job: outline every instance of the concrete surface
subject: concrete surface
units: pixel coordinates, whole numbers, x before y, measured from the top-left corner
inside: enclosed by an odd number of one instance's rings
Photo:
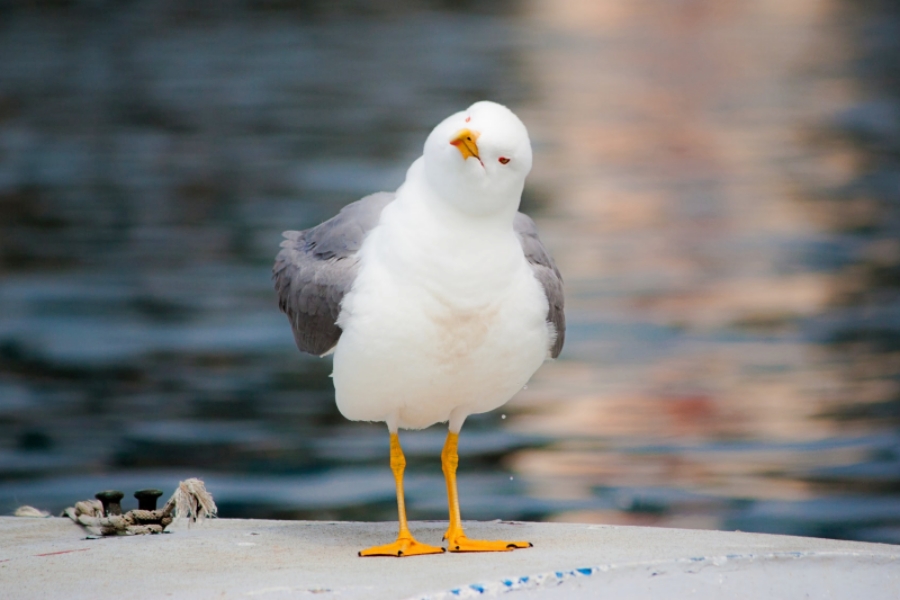
[[[5,599],[212,598],[434,599],[496,596],[508,593],[512,599],[649,598],[847,598],[872,600],[900,598],[900,546],[742,533],[591,525],[506,522],[471,522],[466,525],[470,537],[531,540],[535,548],[499,554],[449,554],[402,558],[358,558],[356,552],[363,547],[392,540],[396,532],[394,523],[210,520],[189,528],[179,523],[164,535],[90,539],[70,520],[4,517],[0,519],[0,597]],[[421,542],[438,543],[447,524],[442,522],[413,522],[410,527]]]

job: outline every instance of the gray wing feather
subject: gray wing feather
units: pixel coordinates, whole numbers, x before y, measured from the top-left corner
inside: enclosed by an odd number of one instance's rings
[[[336,323],[340,310],[341,301],[352,285],[358,270],[357,254],[367,233],[378,224],[382,209],[394,199],[395,194],[382,192],[368,196],[343,208],[338,215],[313,228],[302,231],[286,231],[273,268],[273,277],[280,308],[289,318],[297,346],[302,351],[317,355],[325,354],[337,344],[342,331]]]
[[[536,225],[528,216],[522,213],[517,213],[514,222],[514,229],[518,235],[525,255],[536,277],[543,287],[549,303],[547,321],[555,327],[557,335],[556,340],[550,350],[552,358],[558,358],[564,343],[566,326],[565,322],[563,284],[562,277],[552,258],[538,237]]]

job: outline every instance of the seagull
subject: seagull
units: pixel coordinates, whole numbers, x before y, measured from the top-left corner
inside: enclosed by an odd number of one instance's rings
[[[461,521],[456,477],[459,433],[467,416],[498,409],[523,387],[544,361],[558,356],[564,343],[565,325],[562,277],[530,218],[518,211],[525,180],[532,167],[532,150],[526,127],[512,111],[499,104],[482,100],[444,120],[428,135],[422,156],[412,163],[401,186],[394,193],[375,193],[346,206],[334,217],[311,229],[286,232],[272,272],[280,309],[287,315],[299,350],[322,357],[333,353],[333,379],[337,407],[348,420],[386,422],[390,437],[390,465],[395,478],[399,519],[398,540],[360,551],[359,556],[406,556],[440,553],[446,549],[418,542],[408,528],[403,487],[404,459],[398,429],[420,429],[447,421],[449,430],[440,458],[448,492],[449,526],[444,537],[451,552],[504,551],[532,546],[529,542],[467,539]]]

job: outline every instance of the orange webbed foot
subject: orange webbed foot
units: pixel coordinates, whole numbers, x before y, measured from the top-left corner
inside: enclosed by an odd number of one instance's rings
[[[388,544],[370,547],[359,552],[358,555],[362,557],[371,556],[393,556],[397,557],[444,553],[446,549],[421,543],[411,537],[399,537],[395,542]]]
[[[448,543],[448,550],[451,552],[502,552],[533,547],[532,543],[525,541],[483,540],[473,540],[466,537],[465,533],[461,530],[457,531],[449,530],[444,538]]]

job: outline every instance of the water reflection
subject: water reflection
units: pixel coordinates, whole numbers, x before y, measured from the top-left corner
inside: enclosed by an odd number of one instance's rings
[[[391,519],[395,511],[383,426],[347,423],[334,409],[328,362],[301,357],[274,302],[268,271],[282,229],[311,226],[366,191],[395,188],[434,121],[485,96],[514,106],[532,129],[537,164],[525,199],[567,278],[570,331],[562,359],[545,367],[505,411],[473,418],[463,434],[460,486],[469,518],[527,518],[770,531],[900,542],[900,484],[897,195],[900,118],[896,52],[900,16],[890,4],[852,5],[832,0],[747,5],[737,2],[482,2],[459,10],[413,1],[400,10],[360,3],[249,3],[189,12],[163,2],[102,8],[78,3],[3,10],[0,116],[0,509],[28,502],[54,511],[105,488],[172,487],[180,477],[204,475],[225,516]],[[446,501],[438,457],[444,434],[438,428],[405,435],[410,518],[444,518]]]
[[[889,276],[898,263],[895,191],[882,184],[897,177],[895,128],[896,90],[873,83],[891,80],[882,71],[897,69],[884,48],[861,48],[854,35],[869,28],[898,32],[897,13],[881,5],[862,10],[829,1],[746,6],[739,3],[647,3],[607,10],[585,7],[571,14],[538,9],[546,43],[535,55],[548,103],[534,113],[554,151],[538,175],[545,187],[564,190],[547,226],[568,277],[573,328],[567,360],[541,372],[517,405],[523,410],[510,424],[517,430],[556,437],[551,447],[518,452],[509,458],[510,467],[527,476],[534,496],[605,499],[613,506],[555,514],[554,519],[742,529],[898,541],[900,516],[897,420],[898,376],[896,289]],[[879,99],[858,103],[861,90]],[[879,43],[896,45],[896,35]],[[860,142],[860,127],[871,140]]]

